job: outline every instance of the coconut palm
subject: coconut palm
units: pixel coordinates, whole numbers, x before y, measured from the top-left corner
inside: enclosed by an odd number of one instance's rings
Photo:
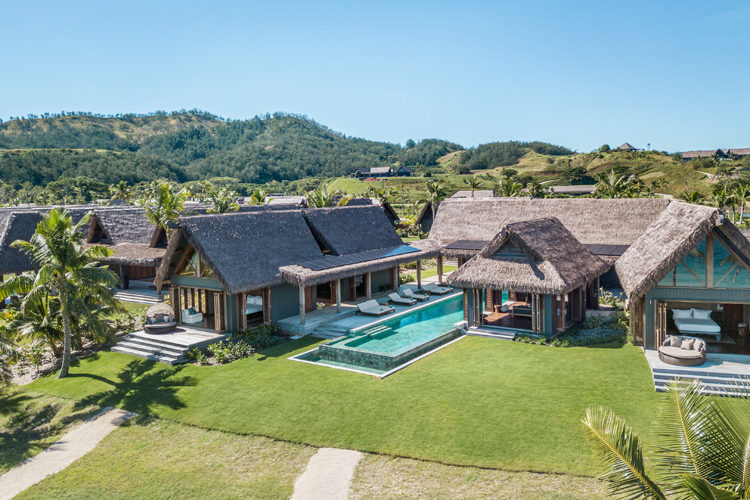
[[[10,328],[6,328],[0,323],[0,384],[6,384],[11,378],[10,365],[17,353],[12,331]]]
[[[527,192],[531,197],[538,198],[544,197],[549,191],[536,179],[532,178],[528,183],[526,187]]]
[[[680,498],[713,499],[750,499],[750,414],[727,398],[709,398],[701,394],[702,388],[700,381],[672,383],[659,415],[657,443],[653,459],[654,467],[653,476],[646,470],[641,443],[638,436],[624,421],[610,410],[592,407],[588,409],[582,422],[597,453],[606,469],[603,478],[609,481],[613,495],[623,498],[650,498],[665,499],[668,495]]]
[[[750,186],[744,183],[740,183],[735,189],[733,194],[736,202],[739,207],[740,215],[740,224],[744,224],[745,205],[750,199]]]
[[[236,200],[238,196],[236,192],[226,187],[223,187],[217,190],[215,189],[207,193],[206,201],[211,205],[206,211],[210,213],[224,213],[238,211],[239,209],[239,205]]]
[[[470,188],[471,192],[471,197],[474,198],[474,196],[475,190],[481,187],[481,182],[479,178],[475,175],[472,176],[464,179],[463,182]]]
[[[122,200],[128,203],[130,202],[132,196],[131,195],[130,187],[128,185],[125,181],[121,181],[117,184],[109,187],[109,191],[111,196],[109,201]]]
[[[266,191],[260,188],[255,188],[251,193],[249,198],[248,196],[247,202],[252,205],[265,205],[269,200]]]
[[[721,210],[727,207],[730,203],[730,193],[727,189],[726,185],[722,185],[722,186],[715,188],[711,198],[711,203],[717,208]]]
[[[611,169],[605,173],[601,173],[597,175],[597,180],[595,196],[601,198],[618,198],[627,197],[632,193],[629,189],[629,178],[625,175],[615,173],[614,169]]]
[[[100,246],[83,247],[84,234],[81,228],[88,224],[89,214],[83,217],[77,224],[73,224],[70,214],[65,210],[52,209],[37,226],[36,230],[28,242],[17,240],[11,245],[29,255],[36,268],[36,272],[23,274],[6,281],[0,288],[0,301],[11,295],[22,296],[20,312],[28,320],[33,320],[33,311],[39,312],[39,304],[43,302],[47,305],[43,320],[49,323],[59,318],[63,335],[62,361],[58,379],[68,375],[73,329],[76,324],[90,328],[89,320],[94,319],[102,307],[117,307],[111,289],[117,281],[116,276],[108,269],[99,265],[97,260],[111,255],[111,251]]]
[[[697,204],[701,204],[705,199],[704,195],[700,192],[694,189],[690,190],[686,189],[678,195],[680,199],[688,203]]]
[[[330,191],[324,187],[309,191],[305,195],[308,207],[315,208],[320,208],[338,206],[345,206],[351,198],[350,196],[343,196],[340,190]]]
[[[439,181],[435,180],[429,180],[426,184],[426,189],[425,196],[422,198],[421,203],[428,203],[430,204],[433,220],[434,219],[438,204],[445,198],[445,194]]]
[[[384,203],[390,202],[394,192],[390,189],[370,187],[367,192],[368,196],[372,198],[376,198],[379,202]]]
[[[144,212],[147,219],[154,224],[164,229],[168,237],[171,233],[170,224],[176,222],[185,209],[185,202],[189,194],[185,190],[176,192],[169,183],[154,181],[151,186],[150,192],[147,200],[145,200]]]
[[[504,178],[498,185],[498,195],[505,197],[513,197],[520,196],[522,191],[523,187],[520,183],[516,182],[511,178]]]

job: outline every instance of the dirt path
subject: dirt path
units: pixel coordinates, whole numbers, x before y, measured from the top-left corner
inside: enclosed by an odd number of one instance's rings
[[[10,499],[50,475],[57,473],[83,456],[90,451],[105,437],[119,425],[137,415],[120,409],[105,408],[104,410],[89,420],[79,425],[62,436],[60,440],[36,456],[25,461],[0,477],[0,500]]]

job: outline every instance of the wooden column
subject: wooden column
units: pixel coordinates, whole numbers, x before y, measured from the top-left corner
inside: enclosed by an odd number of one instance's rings
[[[582,321],[583,317],[583,313],[585,306],[582,295],[583,287],[579,287],[571,292],[569,295],[570,299],[571,313],[571,321],[575,321],[577,322]]]
[[[417,283],[418,289],[421,289],[421,260],[417,260],[416,273]]]
[[[645,306],[645,296],[643,296],[630,303],[630,331],[634,345],[644,345],[644,336],[646,332],[644,332]],[[654,341],[655,343],[659,340],[655,338]],[[656,345],[653,348],[657,348],[660,346]]]
[[[305,304],[305,288],[302,284],[299,287],[299,308],[300,324],[305,324],[306,305]]]
[[[335,289],[336,309],[337,313],[341,313],[341,279],[337,279],[335,283]]]
[[[241,293],[237,294],[238,308],[238,331],[246,331],[247,329],[247,293]]]
[[[586,298],[586,304],[588,309],[599,310],[599,279],[598,277],[590,283],[587,291]]]
[[[262,302],[263,310],[263,322],[269,325],[272,321],[271,296],[271,288],[266,286],[263,290],[263,304]]]
[[[463,311],[464,319],[468,324],[469,318],[468,290],[463,288]]]
[[[369,299],[372,297],[372,274],[371,272],[367,272],[364,277],[365,293],[366,298]]]
[[[214,299],[214,325],[215,333],[220,334],[222,330],[221,298],[221,294],[217,292],[213,293]],[[193,289],[190,290],[194,293]]]
[[[399,286],[399,268],[400,267],[396,266],[392,269],[392,289],[397,290]]]
[[[438,284],[441,285],[443,284],[443,257],[444,256],[440,255],[437,258],[437,274]]]
[[[181,308],[180,305],[180,289],[176,286],[172,286],[170,289],[170,304],[172,308],[175,319],[175,321],[179,322],[181,318],[180,317]]]

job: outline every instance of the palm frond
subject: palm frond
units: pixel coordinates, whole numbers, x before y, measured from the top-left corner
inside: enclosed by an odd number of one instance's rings
[[[660,489],[648,476],[645,471],[642,447],[639,438],[625,422],[611,411],[600,408],[589,407],[586,412],[586,416],[582,421],[595,450],[605,465],[607,470],[600,476],[609,482],[612,494],[621,498],[650,498],[665,499],[664,495]]]
[[[694,475],[687,474],[681,478],[685,488],[689,493],[691,498],[698,500],[739,500],[741,497],[734,492],[718,488],[710,483],[705,479]]]

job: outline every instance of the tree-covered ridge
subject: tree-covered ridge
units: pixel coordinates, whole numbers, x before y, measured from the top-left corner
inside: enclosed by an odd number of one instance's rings
[[[530,150],[540,154],[557,156],[574,154],[572,150],[564,147],[537,141],[531,142],[508,141],[504,142],[495,142],[483,144],[474,149],[463,151],[460,156],[459,167],[470,170],[481,170],[514,165]]]

